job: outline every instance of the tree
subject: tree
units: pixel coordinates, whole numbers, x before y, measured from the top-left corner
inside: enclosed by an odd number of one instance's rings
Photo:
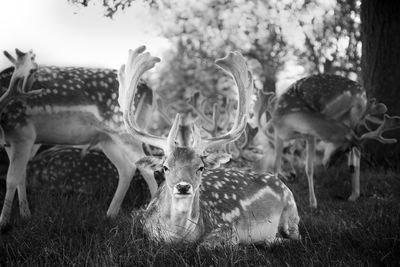
[[[363,0],[361,8],[362,32],[362,40],[363,44],[362,55],[362,72],[363,84],[367,91],[369,97],[375,97],[378,101],[386,104],[388,108],[388,113],[392,115],[400,115],[400,47],[400,1],[390,0]],[[386,136],[398,138],[399,142],[388,150],[387,146],[371,144],[366,147],[376,159],[381,162],[384,160],[398,163],[400,159],[400,130],[394,130],[386,134]]]
[[[337,0],[333,7],[322,10],[322,17],[320,12],[310,16],[310,10],[316,10],[318,5],[317,1],[309,1],[298,9],[292,9],[294,13],[298,18],[299,24],[304,33],[305,38],[304,43],[304,49],[299,49],[298,57],[301,64],[308,67],[308,73],[332,73],[356,80],[360,79],[361,69],[361,51],[360,20],[360,0]]]

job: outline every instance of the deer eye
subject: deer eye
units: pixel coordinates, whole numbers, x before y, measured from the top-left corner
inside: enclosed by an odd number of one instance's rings
[[[201,174],[204,170],[205,169],[204,166],[200,166],[196,172],[197,174]]]
[[[168,167],[167,166],[163,166],[162,168],[162,172],[165,173],[169,171]]]

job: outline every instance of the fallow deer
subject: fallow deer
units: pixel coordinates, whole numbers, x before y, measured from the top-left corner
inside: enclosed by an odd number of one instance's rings
[[[193,124],[191,141],[185,147],[175,143],[181,121],[181,115],[177,114],[167,138],[158,137],[145,132],[135,123],[133,101],[139,77],[146,71],[152,68],[160,60],[138,50],[131,51],[126,65],[121,68],[119,75],[120,83],[125,90],[126,100],[124,115],[124,121],[130,133],[140,140],[161,148],[165,151],[165,159],[160,161],[153,158],[143,158],[137,162],[137,166],[157,166],[161,168],[166,180],[159,188],[156,194],[143,214],[143,225],[150,238],[162,240],[169,243],[182,241],[191,242],[203,240],[205,244],[217,245],[224,241],[230,244],[261,242],[272,242],[277,240],[277,234],[294,239],[299,239],[298,224],[299,218],[295,201],[291,191],[274,175],[220,168],[211,170],[230,159],[228,154],[207,154],[207,148],[224,145],[239,138],[246,126],[249,101],[253,86],[252,75],[248,70],[244,59],[238,52],[230,53],[215,63],[233,77],[238,89],[238,108],[233,126],[230,131],[220,136],[209,138],[201,138],[199,128]]]
[[[34,54],[30,52],[26,54],[17,51],[17,59],[6,53],[7,57],[15,64],[15,69],[10,81],[8,89],[0,99],[0,125],[3,132],[3,137],[10,162],[7,175],[7,190],[0,219],[0,228],[7,224],[9,220],[14,196],[17,188],[20,206],[20,213],[22,217],[30,217],[30,212],[26,196],[25,182],[26,168],[34,144],[50,144],[100,146],[106,155],[117,168],[119,176],[118,185],[115,194],[107,212],[108,216],[113,217],[117,215],[136,168],[134,162],[144,156],[141,143],[128,134],[124,125],[118,102],[118,84],[116,72],[112,70],[102,69],[39,67],[34,78],[28,76],[31,69],[36,69]],[[141,172],[149,186],[150,192],[154,195],[157,185],[153,174],[142,170]],[[135,104],[140,113],[145,100],[142,96]],[[137,85],[141,92],[146,85],[140,81]],[[22,90],[18,88],[19,80],[23,81]]]
[[[91,149],[82,153],[85,148],[68,146],[55,146],[40,152],[33,157],[28,163],[27,168],[27,174],[29,178],[27,185],[39,190],[44,187],[44,190],[57,190],[62,193],[69,192],[74,192],[86,194],[93,194],[93,188],[107,188],[112,188],[114,180],[118,179],[118,172],[116,168],[100,150],[96,149]]]
[[[383,121],[371,116],[385,113],[387,109],[383,103],[368,102],[365,90],[357,83],[346,78],[335,75],[322,74],[324,75],[313,75],[299,80],[290,86],[287,91],[278,98],[276,104],[273,108],[272,115],[270,122],[274,129],[275,149],[275,172],[280,172],[283,142],[291,139],[306,138],[306,174],[308,179],[310,207],[316,207],[317,203],[313,185],[315,149],[316,139],[322,140],[330,144],[330,151],[340,148],[349,149],[349,162],[352,172],[352,192],[349,198],[350,201],[354,201],[360,196],[360,151],[359,147],[362,140],[367,139],[375,139],[383,143],[394,143],[397,139],[385,139],[380,135],[385,131],[400,127],[400,117],[391,117],[385,114]],[[369,121],[380,125],[374,131],[370,131],[359,136],[359,131]]]

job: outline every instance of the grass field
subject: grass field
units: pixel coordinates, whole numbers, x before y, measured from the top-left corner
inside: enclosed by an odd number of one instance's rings
[[[196,245],[187,245],[181,244],[176,246],[154,243],[144,236],[139,223],[134,221],[131,211],[141,205],[148,194],[142,194],[131,188],[124,202],[121,214],[114,220],[105,219],[105,213],[111,200],[116,181],[95,185],[94,194],[62,193],[56,190],[51,190],[45,185],[40,189],[30,189],[28,195],[32,212],[32,218],[26,222],[20,219],[16,202],[13,209],[12,225],[0,235],[0,266],[73,266],[166,266],[258,266],[262,265],[283,266],[400,266],[400,172],[380,170],[362,170],[361,197],[356,203],[347,202],[346,198],[350,192],[350,174],[344,170],[333,168],[327,171],[323,170],[317,172],[315,186],[319,207],[316,211],[308,208],[308,195],[306,179],[303,174],[295,183],[288,184],[296,198],[301,219],[300,228],[302,239],[298,242],[289,242],[271,247],[261,245],[251,246],[226,247],[213,250],[197,249]],[[5,181],[0,182],[0,200],[4,199]]]

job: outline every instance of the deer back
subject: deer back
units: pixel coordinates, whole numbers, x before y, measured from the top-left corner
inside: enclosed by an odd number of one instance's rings
[[[308,113],[319,114],[324,118],[329,120],[342,121],[348,116],[353,116],[350,120],[354,123],[360,120],[367,107],[367,100],[365,90],[357,83],[341,76],[326,74],[314,75],[299,80],[290,86],[286,92],[279,97],[277,105],[274,111],[274,116],[281,116],[290,113],[297,113],[301,112]]]
[[[114,128],[119,128],[123,126],[122,114],[117,100],[118,96],[118,82],[116,70],[93,68],[70,67],[40,66],[37,72],[35,81],[29,90],[38,92],[22,98],[16,98],[9,103],[3,112],[1,121],[3,128],[8,129],[14,127],[16,123],[24,123],[30,115],[40,112],[57,113],[65,111],[68,112],[88,111],[95,112],[98,119]],[[138,93],[135,97],[134,105],[138,106],[140,101],[147,105],[151,106],[153,99],[152,91],[142,80],[138,85]],[[2,91],[7,88],[14,68],[12,67],[3,70],[0,74],[0,83]]]

